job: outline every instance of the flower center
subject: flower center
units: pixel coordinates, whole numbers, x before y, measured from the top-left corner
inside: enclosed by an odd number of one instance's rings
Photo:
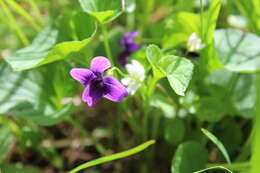
[[[102,77],[101,76],[97,78],[93,81],[93,85],[98,89],[104,89],[104,85]]]

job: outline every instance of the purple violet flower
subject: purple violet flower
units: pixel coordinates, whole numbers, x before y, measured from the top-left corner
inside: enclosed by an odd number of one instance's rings
[[[119,63],[123,66],[125,66],[127,62],[127,57],[133,53],[133,52],[137,51],[140,47],[133,39],[135,37],[139,35],[139,32],[137,31],[133,31],[135,32],[131,32],[123,35],[122,39],[120,40],[120,44],[124,49],[119,55]]]
[[[76,80],[80,83],[86,86],[86,87],[83,92],[82,96],[82,100],[87,103],[90,107],[94,106],[102,97],[104,97],[114,102],[121,102],[128,94],[127,90],[126,89],[118,80],[113,77],[109,76],[104,77],[103,75],[104,73],[111,65],[108,59],[104,57],[100,56],[94,58],[91,62],[90,69],[78,68],[74,68],[70,71],[70,75]]]

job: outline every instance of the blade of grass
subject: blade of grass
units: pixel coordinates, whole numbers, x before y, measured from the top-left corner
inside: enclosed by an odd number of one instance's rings
[[[34,29],[39,32],[41,29],[41,28],[35,21],[27,12],[24,8],[21,7],[18,3],[13,0],[5,0],[5,2],[11,6],[15,11],[18,14],[22,17],[29,22]]]
[[[215,137],[212,133],[207,130],[202,128],[203,129],[201,129],[204,134],[219,148],[226,160],[229,164],[231,163],[230,158],[223,144],[219,141],[217,137]]]
[[[260,164],[260,147],[259,149],[260,143],[260,105],[260,73],[257,73],[256,83],[257,87],[257,94],[256,109],[256,113],[254,121],[253,134],[252,154],[252,158],[251,162],[252,168],[251,173],[259,173],[260,171],[259,162]],[[259,63],[258,65],[260,65]]]
[[[90,167],[93,166],[97,165],[111,161],[119,159],[124,158],[137,153],[140,152],[145,149],[151,145],[155,143],[155,141],[154,140],[150,140],[140,145],[128,150],[118,153],[103,157],[90,161],[79,166],[70,171],[69,173],[75,173],[79,171]]]
[[[5,14],[7,18],[5,19],[9,21],[5,22],[8,23],[9,27],[14,31],[17,36],[22,42],[25,46],[28,45],[29,45],[29,41],[25,34],[20,27],[17,22],[13,15],[6,4],[5,4],[3,0],[0,0],[0,7],[2,7],[3,11]]]
[[[33,11],[33,14],[34,12],[36,19],[37,17],[37,22],[41,25],[43,25],[43,17],[39,8],[35,1],[36,0],[27,0],[31,7]]]
[[[216,166],[208,168],[198,171],[194,172],[195,173],[200,173],[210,170],[216,169],[220,169],[225,170],[230,173],[234,173],[232,171],[222,166]]]

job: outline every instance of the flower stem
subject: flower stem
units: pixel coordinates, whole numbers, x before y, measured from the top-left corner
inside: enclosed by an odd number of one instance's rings
[[[201,24],[200,28],[201,26],[200,32],[201,30],[200,36],[201,34],[200,38],[201,37],[203,41],[204,39],[204,35],[203,26],[204,28],[203,24],[204,26],[203,19],[203,13],[204,9],[203,4],[203,0],[200,0],[200,26]]]
[[[104,46],[107,58],[108,57],[111,61],[113,65],[114,63],[112,57],[111,51],[109,43],[109,38],[108,34],[107,27],[105,24],[101,24],[101,28],[104,41]]]

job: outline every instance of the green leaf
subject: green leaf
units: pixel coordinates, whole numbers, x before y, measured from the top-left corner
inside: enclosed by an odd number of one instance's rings
[[[184,96],[184,92],[185,92],[191,79],[193,72],[193,68],[194,66],[190,60],[181,57],[170,55],[163,56],[161,51],[159,47],[155,45],[149,45],[146,50],[146,56],[148,60],[152,67],[154,75],[157,78],[161,78],[165,76],[166,76],[173,90],[179,95]]]
[[[37,169],[28,167],[24,167],[23,165],[19,164],[2,164],[4,165],[0,165],[0,167],[3,173],[40,173],[43,172]]]
[[[165,31],[162,31],[164,34],[162,43],[164,48],[167,47],[174,47],[179,45],[182,44],[185,46],[188,39],[191,34],[195,32],[199,34],[200,18],[198,14],[186,12],[179,12],[179,13],[169,16],[164,22],[164,27]]]
[[[191,61],[185,58],[171,55],[168,55],[161,58],[158,63],[158,66],[162,72],[166,75],[169,82],[173,90],[179,95],[184,96],[187,88],[192,77],[194,65],[193,64]]]
[[[182,141],[184,137],[185,133],[185,128],[184,123],[182,119],[175,117],[177,118],[167,119],[166,119],[164,127],[164,137],[167,142],[171,144],[176,144]]]
[[[207,89],[210,90],[212,97],[217,98],[219,103],[224,101],[226,103],[223,105],[229,105],[222,108],[230,108],[225,111],[226,114],[233,114],[241,116],[248,118],[252,117],[255,111],[254,106],[255,108],[256,94],[255,96],[256,90],[255,82],[256,84],[255,74],[240,74],[228,71],[229,70],[219,70],[214,72],[207,76],[205,81],[207,85]]]
[[[219,14],[221,6],[222,5],[221,0],[211,0],[209,9],[206,14],[205,13],[204,19],[206,19],[206,35],[205,39],[206,43],[211,44],[214,40],[214,34],[217,23],[217,21]]]
[[[227,70],[235,72],[242,72],[253,73],[260,70],[260,66],[255,65],[260,63],[260,46],[258,43],[260,42],[260,38],[256,35],[249,33],[245,33],[239,30],[231,29],[220,29],[215,32],[215,44],[217,51],[217,55],[221,62]]]
[[[72,104],[68,104],[61,107],[57,109],[49,99],[55,95],[48,95],[48,87],[44,86],[50,86],[50,79],[47,85],[45,82],[43,76],[41,72],[36,70],[23,72],[13,72],[7,65],[2,63],[0,66],[0,94],[0,114],[9,115],[20,117],[32,120],[41,125],[51,125],[55,124],[64,118],[71,110],[73,106]]]
[[[138,153],[149,147],[151,145],[155,143],[155,142],[153,139],[131,149],[127,150],[123,152],[118,153],[107,156],[102,157],[95,160],[90,161],[79,166],[70,171],[69,173],[75,173],[81,170],[88,168],[92,166],[98,165],[104,163],[115,160],[127,157],[134,154]]]
[[[189,141],[178,146],[177,150],[172,161],[171,172],[174,173],[191,173],[200,170],[204,168],[207,162],[208,156],[207,150],[199,143],[194,141]]]
[[[224,146],[221,142],[222,141],[219,141],[217,137],[215,137],[212,133],[207,130],[202,128],[203,129],[201,129],[204,134],[218,147],[224,156],[226,160],[229,164],[231,163],[230,158],[227,151],[226,150]]]
[[[157,64],[162,57],[162,55],[161,51],[159,47],[155,45],[149,45],[146,49],[146,57],[150,64],[151,64],[153,71],[154,77],[155,75],[158,79],[159,78],[166,76],[160,71],[158,66],[157,65]]]
[[[101,23],[106,23],[111,21],[118,17],[122,12],[122,4],[121,0],[112,0],[114,1],[108,0],[79,0],[81,7],[84,11],[85,12],[95,17]]]
[[[203,22],[201,30],[205,31],[204,32],[202,37],[206,45],[206,48],[202,51],[201,58],[203,62],[205,60],[207,64],[207,70],[211,72],[212,71],[219,69],[222,69],[223,67],[216,55],[216,51],[214,48],[214,33],[216,28],[217,22],[218,17],[220,12],[221,6],[222,5],[221,0],[211,0],[209,9],[204,15],[203,13],[203,18],[201,22]]]
[[[13,137],[12,133],[10,129],[6,127],[1,127],[0,130],[0,164],[2,163],[8,154],[10,152],[11,148],[12,145],[11,145],[13,138]]]
[[[58,24],[47,27],[41,32],[36,36],[31,45],[25,48],[19,50],[15,52],[10,56],[6,57],[5,59],[12,67],[16,71],[29,69],[41,66],[49,63],[67,58],[71,58],[75,57],[75,53],[77,53],[83,49],[90,41],[94,35],[96,31],[96,24],[95,19],[88,15],[80,13],[76,13],[71,16],[67,22],[71,24],[70,28],[66,28],[63,24],[61,19],[60,21],[60,25]],[[81,41],[66,41],[60,42],[60,39],[66,35],[73,35],[70,37],[82,38],[82,33],[84,32],[85,39]],[[82,22],[86,20],[88,22]]]

